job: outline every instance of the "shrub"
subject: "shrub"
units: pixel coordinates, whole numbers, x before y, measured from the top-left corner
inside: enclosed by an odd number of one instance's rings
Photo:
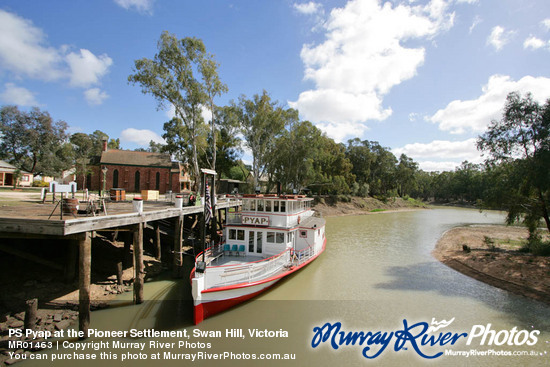
[[[33,187],[49,187],[49,183],[41,180],[34,180],[32,184]]]

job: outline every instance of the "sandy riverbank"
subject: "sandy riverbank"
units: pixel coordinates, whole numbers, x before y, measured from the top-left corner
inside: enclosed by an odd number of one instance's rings
[[[518,251],[528,236],[527,229],[520,227],[512,227],[496,226],[473,226],[453,228],[445,233],[438,242],[433,252],[434,257],[450,267],[464,274],[486,283],[517,294],[538,300],[550,305],[550,257],[536,256]],[[463,251],[463,244],[471,248],[471,252]]]
[[[324,217],[373,214],[400,211],[415,210],[423,208],[428,208],[428,206],[416,201],[407,200],[400,198],[393,198],[389,199],[385,202],[372,198],[349,197],[349,202],[338,201],[337,203],[328,198],[319,200],[318,198],[314,208],[317,211]]]

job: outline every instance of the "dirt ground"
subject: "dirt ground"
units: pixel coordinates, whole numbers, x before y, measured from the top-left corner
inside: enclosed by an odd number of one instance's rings
[[[351,197],[350,202],[342,202],[332,203],[329,198],[321,200],[313,208],[320,213],[324,217],[338,216],[357,215],[371,214],[396,211],[414,210],[427,207],[427,206],[420,205],[416,202],[413,203],[400,198],[390,199],[385,202],[383,202],[373,198],[367,198]]]
[[[527,229],[519,227],[495,226],[469,226],[454,228],[448,231],[440,238],[433,252],[434,257],[454,269],[474,278],[494,286],[528,297],[538,300],[550,305],[550,257],[538,256],[518,251],[524,244],[528,236]],[[470,247],[470,252],[462,250],[464,245]]]

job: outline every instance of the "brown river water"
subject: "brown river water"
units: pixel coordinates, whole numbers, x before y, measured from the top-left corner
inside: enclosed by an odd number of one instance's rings
[[[153,279],[145,284],[145,304],[131,306],[131,294],[121,295],[109,309],[92,312],[90,328],[100,331],[127,331],[129,336],[132,330],[180,331],[182,335],[173,337],[117,338],[91,338],[78,343],[73,339],[53,339],[54,349],[40,353],[46,360],[25,360],[17,366],[72,366],[76,365],[123,366],[254,366],[258,365],[281,366],[539,366],[550,366],[550,307],[487,285],[456,272],[436,260],[430,255],[439,237],[447,230],[457,225],[503,223],[504,213],[451,208],[327,218],[327,248],[320,257],[301,271],[280,282],[267,293],[194,326],[191,322],[192,308],[188,298],[189,286],[187,281]],[[435,343],[421,345],[421,337],[399,343],[397,335],[409,326],[409,335],[420,334],[422,327],[443,320],[453,320],[450,325],[433,332]],[[347,345],[337,337],[315,333],[327,323],[334,325],[339,322],[342,332],[371,332],[370,337]],[[441,356],[429,360],[419,355],[433,356],[442,351]],[[469,335],[457,338],[453,345],[452,338],[462,333]],[[371,357],[383,348],[376,358],[365,358],[363,353]],[[490,344],[491,332],[495,339]],[[51,361],[55,358],[72,358]]]

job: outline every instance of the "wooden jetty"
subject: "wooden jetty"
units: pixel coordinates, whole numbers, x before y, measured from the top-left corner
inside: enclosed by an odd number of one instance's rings
[[[144,202],[143,211],[138,213],[133,211],[133,206],[131,202],[107,202],[106,207],[107,216],[100,213],[94,216],[85,216],[64,214],[64,219],[59,219],[59,214],[51,216],[54,205],[46,203],[42,204],[36,203],[2,208],[0,212],[0,238],[39,239],[58,239],[68,241],[73,245],[68,248],[75,254],[78,248],[79,300],[79,329],[87,335],[90,319],[91,253],[91,239],[95,231],[131,231],[133,235],[134,271],[134,303],[143,303],[143,287],[145,274],[143,259],[143,234],[145,226],[152,227],[155,231],[155,245],[157,249],[157,257],[160,253],[160,238],[159,221],[170,219],[174,221],[174,241],[173,254],[174,274],[179,274],[183,263],[182,254],[182,244],[184,237],[184,217],[188,215],[198,215],[203,216],[203,206],[188,206],[177,209],[172,202],[158,202]],[[241,205],[241,200],[233,199],[217,200],[216,207],[218,218],[231,207],[237,207]],[[31,260],[32,254],[25,254],[12,247],[0,245],[0,250],[8,252],[18,256],[27,256]],[[74,261],[71,265],[70,256],[67,265],[70,274],[76,271]],[[58,267],[58,264],[50,264]]]

